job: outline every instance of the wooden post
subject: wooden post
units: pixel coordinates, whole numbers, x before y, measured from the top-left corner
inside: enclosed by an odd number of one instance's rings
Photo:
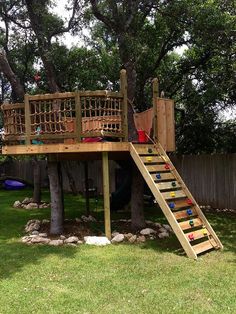
[[[106,238],[111,239],[111,231],[110,212],[110,204],[109,185],[109,167],[108,152],[103,152],[102,155],[103,176],[103,189],[104,205],[104,209],[105,229]]]
[[[79,92],[76,92],[75,95],[75,109],[76,117],[75,124],[76,140],[77,142],[81,142],[82,124],[82,114],[81,107],[80,96]]]
[[[128,141],[128,108],[127,89],[127,77],[126,70],[122,69],[120,72],[120,90],[123,95],[123,99],[122,118],[122,122],[124,137],[124,141]]]
[[[159,83],[158,78],[154,78],[152,82],[153,91],[152,95],[153,109],[153,137],[154,141],[155,141],[159,140],[157,138],[157,99],[159,96]]]
[[[88,173],[88,163],[86,160],[84,163],[84,170],[85,184],[84,186],[85,190],[86,206],[86,213],[88,217],[90,215],[90,211],[89,196],[89,184],[88,180],[89,182]]]
[[[31,123],[30,112],[29,95],[27,94],[26,93],[24,97],[25,113],[25,127],[26,141],[25,139],[26,145],[30,145],[31,143],[30,139],[31,131]]]

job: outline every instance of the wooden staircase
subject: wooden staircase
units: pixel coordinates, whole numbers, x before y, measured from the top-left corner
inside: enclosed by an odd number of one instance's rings
[[[220,241],[209,223],[196,202],[164,150],[158,142],[154,144],[131,144],[130,152],[133,159],[166,217],[168,221],[180,242],[188,257],[197,259],[197,255],[206,251],[213,249],[222,249],[223,247]]]

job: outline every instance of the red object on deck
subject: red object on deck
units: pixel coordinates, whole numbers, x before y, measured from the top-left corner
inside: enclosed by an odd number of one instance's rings
[[[87,143],[95,142],[99,142],[103,141],[103,138],[101,137],[97,137],[93,138],[91,137],[87,137],[89,138],[84,138],[82,141],[82,142]]]
[[[138,139],[139,143],[146,143],[147,142],[147,138],[146,134],[144,130],[139,130],[137,131],[138,133]]]

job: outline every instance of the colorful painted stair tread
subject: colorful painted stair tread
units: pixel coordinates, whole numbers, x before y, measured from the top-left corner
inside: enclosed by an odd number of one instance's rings
[[[208,233],[206,228],[203,228],[202,231],[202,232],[205,237]]]
[[[153,153],[153,152],[152,148],[148,148],[148,153],[151,153],[149,154]]]
[[[157,173],[156,176],[157,179],[161,179],[161,174],[159,173]]]
[[[152,162],[153,160],[154,159],[150,156],[147,156],[146,159],[147,162]]]
[[[175,192],[171,191],[173,192],[170,192],[170,196],[173,197],[175,197],[176,193],[175,195]]]
[[[164,167],[167,171],[168,170],[170,169],[170,166],[167,162]]]
[[[170,184],[174,187],[176,187],[176,182],[174,181]]]
[[[192,219],[189,221],[189,224],[192,228],[194,225],[194,221]]]
[[[174,209],[175,207],[175,203],[173,202],[171,202],[168,204],[170,209]]]
[[[195,239],[193,234],[189,234],[188,237],[190,241],[193,241]]]
[[[187,211],[186,211],[189,216],[193,215],[193,213],[191,209],[187,209]]]
[[[187,199],[186,201],[188,205],[193,205],[193,201],[191,199]]]

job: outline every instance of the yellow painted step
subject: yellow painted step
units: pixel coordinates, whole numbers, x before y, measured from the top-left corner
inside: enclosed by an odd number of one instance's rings
[[[171,201],[172,200],[176,200],[174,199],[186,197],[186,195],[184,191],[183,190],[179,190],[177,191],[172,191],[166,192],[162,192],[162,196],[167,200]]]
[[[190,225],[190,220],[181,222],[179,222],[179,226],[180,226],[182,230],[187,230],[193,228],[202,226],[203,224],[200,218],[196,218],[194,219],[190,219],[193,221],[194,225],[192,228]]]
[[[192,247],[197,255],[204,252],[209,250],[213,248],[217,248],[217,246],[216,242],[212,239],[210,240],[208,240],[192,246]]]
[[[158,163],[165,163],[165,162],[161,157],[157,156],[152,156],[146,155],[148,156],[140,156],[140,157],[145,164]]]

